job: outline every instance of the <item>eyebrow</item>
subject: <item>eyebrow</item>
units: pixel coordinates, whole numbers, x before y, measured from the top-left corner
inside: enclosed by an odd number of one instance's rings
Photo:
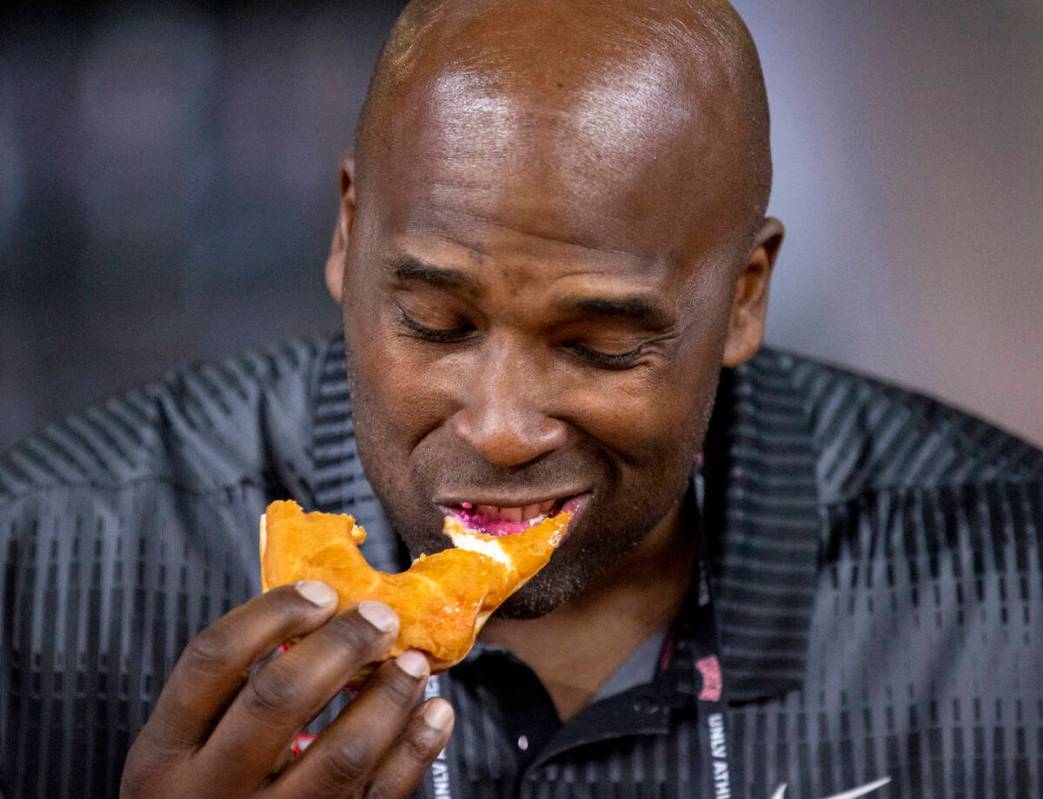
[[[576,296],[555,298],[552,303],[557,310],[570,314],[606,318],[620,318],[638,322],[650,327],[667,327],[674,323],[673,315],[640,295],[615,297]],[[474,276],[461,270],[433,265],[414,256],[402,254],[395,257],[389,263],[389,271],[401,283],[417,282],[438,288],[459,290],[476,297],[483,293],[481,282]]]
[[[438,288],[459,289],[473,295],[482,294],[482,287],[477,278],[460,270],[432,265],[410,255],[399,255],[390,262],[390,271],[398,281],[405,283],[420,282]]]
[[[556,307],[563,311],[588,315],[588,316],[625,318],[651,326],[667,326],[671,320],[671,315],[642,296],[631,296],[614,298],[596,297],[572,297],[557,299],[554,303]]]

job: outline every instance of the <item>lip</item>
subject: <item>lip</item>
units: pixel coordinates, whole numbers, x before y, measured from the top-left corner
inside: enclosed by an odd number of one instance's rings
[[[501,507],[524,507],[528,505],[536,505],[549,501],[557,502],[562,501],[568,502],[572,499],[589,493],[588,489],[579,488],[562,491],[550,492],[523,496],[515,495],[484,493],[478,491],[471,493],[460,491],[455,491],[436,497],[434,503],[443,509],[450,509],[461,506],[465,502],[475,505],[487,505]]]
[[[568,511],[572,514],[563,536],[563,540],[569,536],[582,516],[587,507],[591,503],[592,495],[589,491],[570,497],[563,505],[560,512]]]
[[[591,500],[591,496],[590,492],[586,492],[572,496],[564,502],[559,512],[570,512],[574,514],[574,517],[578,517],[585,509]]]

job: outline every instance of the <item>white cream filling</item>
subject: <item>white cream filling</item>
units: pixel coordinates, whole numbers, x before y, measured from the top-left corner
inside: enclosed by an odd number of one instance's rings
[[[508,568],[513,568],[511,561],[502,547],[501,542],[495,539],[485,539],[465,532],[460,524],[455,520],[447,526],[446,533],[453,543],[455,547],[487,556]]]

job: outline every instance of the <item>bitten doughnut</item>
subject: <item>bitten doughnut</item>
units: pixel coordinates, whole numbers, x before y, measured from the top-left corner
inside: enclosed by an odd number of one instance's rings
[[[512,535],[493,536],[469,530],[456,518],[446,516],[443,532],[455,545],[435,554],[419,556],[405,573],[385,574],[369,566],[358,546],[366,539],[365,531],[351,516],[317,512],[305,513],[295,501],[276,501],[269,505],[260,523],[261,582],[264,590],[306,579],[324,580],[338,592],[340,610],[366,599],[382,601],[394,609],[400,618],[400,634],[385,659],[392,659],[407,649],[418,649],[428,656],[433,671],[443,670],[463,660],[489,616],[508,598],[545,566],[565,535],[572,514],[566,510]],[[351,681],[356,683],[378,665],[372,663]]]

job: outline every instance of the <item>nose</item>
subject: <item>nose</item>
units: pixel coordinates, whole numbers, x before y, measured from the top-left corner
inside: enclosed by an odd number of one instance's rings
[[[462,397],[461,408],[451,417],[451,430],[490,463],[504,468],[521,466],[563,446],[567,437],[567,423],[548,415],[546,410],[551,394],[538,369],[530,368],[526,359],[502,350],[479,360],[479,368],[457,385]]]

